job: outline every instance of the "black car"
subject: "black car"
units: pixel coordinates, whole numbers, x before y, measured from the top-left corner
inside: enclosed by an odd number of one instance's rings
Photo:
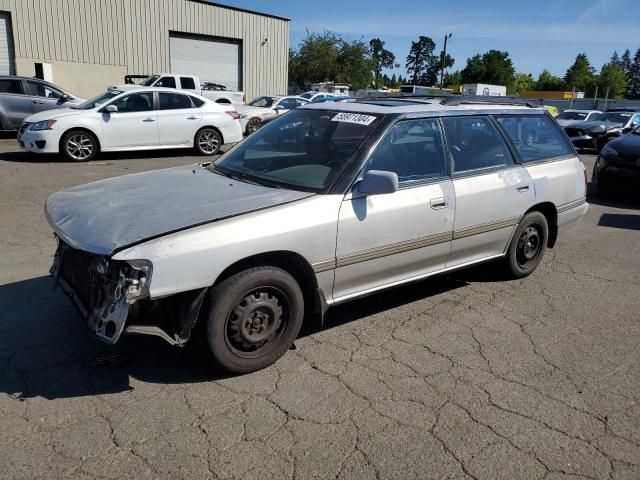
[[[593,177],[597,186],[599,193],[606,194],[612,191],[615,179],[626,179],[636,181],[640,181],[640,125],[630,132],[607,143],[601,151],[594,166]]]
[[[611,109],[603,113],[597,114],[592,120],[573,123],[563,127],[566,133],[576,148],[583,149],[596,149],[600,151],[606,143],[613,139],[631,131],[634,128],[640,126],[640,112],[633,110]]]

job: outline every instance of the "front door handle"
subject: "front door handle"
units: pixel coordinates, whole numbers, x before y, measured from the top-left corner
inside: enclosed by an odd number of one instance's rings
[[[531,188],[530,187],[529,185],[525,185],[517,187],[517,191],[522,193],[527,191]]]
[[[430,205],[432,209],[441,209],[446,207],[446,201],[444,197],[438,197],[440,198],[435,198],[430,200]]]
[[[186,120],[196,120],[199,118],[195,116],[191,116],[186,118],[188,119]]]
[[[151,118],[147,118],[142,121],[144,122],[155,122],[155,120]]]
[[[44,101],[33,100],[33,103],[36,104],[44,104]]]

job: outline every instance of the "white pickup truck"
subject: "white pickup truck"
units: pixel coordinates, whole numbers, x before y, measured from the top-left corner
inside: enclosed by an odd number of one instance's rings
[[[142,82],[142,85],[146,86],[174,88],[192,92],[201,95],[218,103],[239,104],[244,104],[244,97],[243,92],[227,90],[225,86],[209,82],[201,83],[197,76],[165,73],[151,75]]]

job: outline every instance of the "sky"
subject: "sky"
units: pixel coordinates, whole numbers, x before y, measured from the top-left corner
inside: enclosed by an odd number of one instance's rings
[[[531,73],[536,77],[544,68],[562,77],[578,53],[584,52],[598,71],[616,49],[621,54],[627,47],[633,54],[640,46],[640,4],[633,0],[593,0],[520,1],[500,0],[492,1],[450,0],[446,1],[384,0],[328,0],[311,2],[302,0],[224,0],[220,3],[291,18],[290,47],[295,47],[308,31],[320,32],[326,29],[341,34],[349,40],[379,38],[385,41],[385,47],[393,52],[401,66],[393,72],[405,75],[404,63],[412,41],[423,35],[431,37],[436,43],[436,55],[441,50],[445,34],[453,33],[446,50],[456,59],[453,70],[465,68],[467,58],[491,49],[508,50],[517,72]]]

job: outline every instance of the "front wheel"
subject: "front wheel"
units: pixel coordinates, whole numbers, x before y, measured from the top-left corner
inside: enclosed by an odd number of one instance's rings
[[[194,141],[194,145],[199,154],[207,156],[216,155],[220,150],[222,143],[222,138],[218,131],[210,127],[206,127],[199,130],[196,134]]]
[[[98,143],[96,137],[92,134],[83,130],[73,130],[68,132],[64,135],[60,144],[61,152],[67,160],[78,162],[84,162],[92,160],[98,154]]]
[[[542,259],[545,251],[548,239],[548,224],[545,216],[539,212],[536,211],[526,214],[518,226],[513,236],[507,252],[507,263],[509,271],[514,278],[522,278],[527,276],[534,271]]]
[[[304,315],[304,303],[303,294],[296,280],[287,272],[277,267],[264,266],[244,270],[224,280],[212,288],[208,295],[204,319],[206,323],[206,341],[215,365],[233,373],[245,373],[261,369],[272,364],[286,352],[295,340],[300,330]]]

